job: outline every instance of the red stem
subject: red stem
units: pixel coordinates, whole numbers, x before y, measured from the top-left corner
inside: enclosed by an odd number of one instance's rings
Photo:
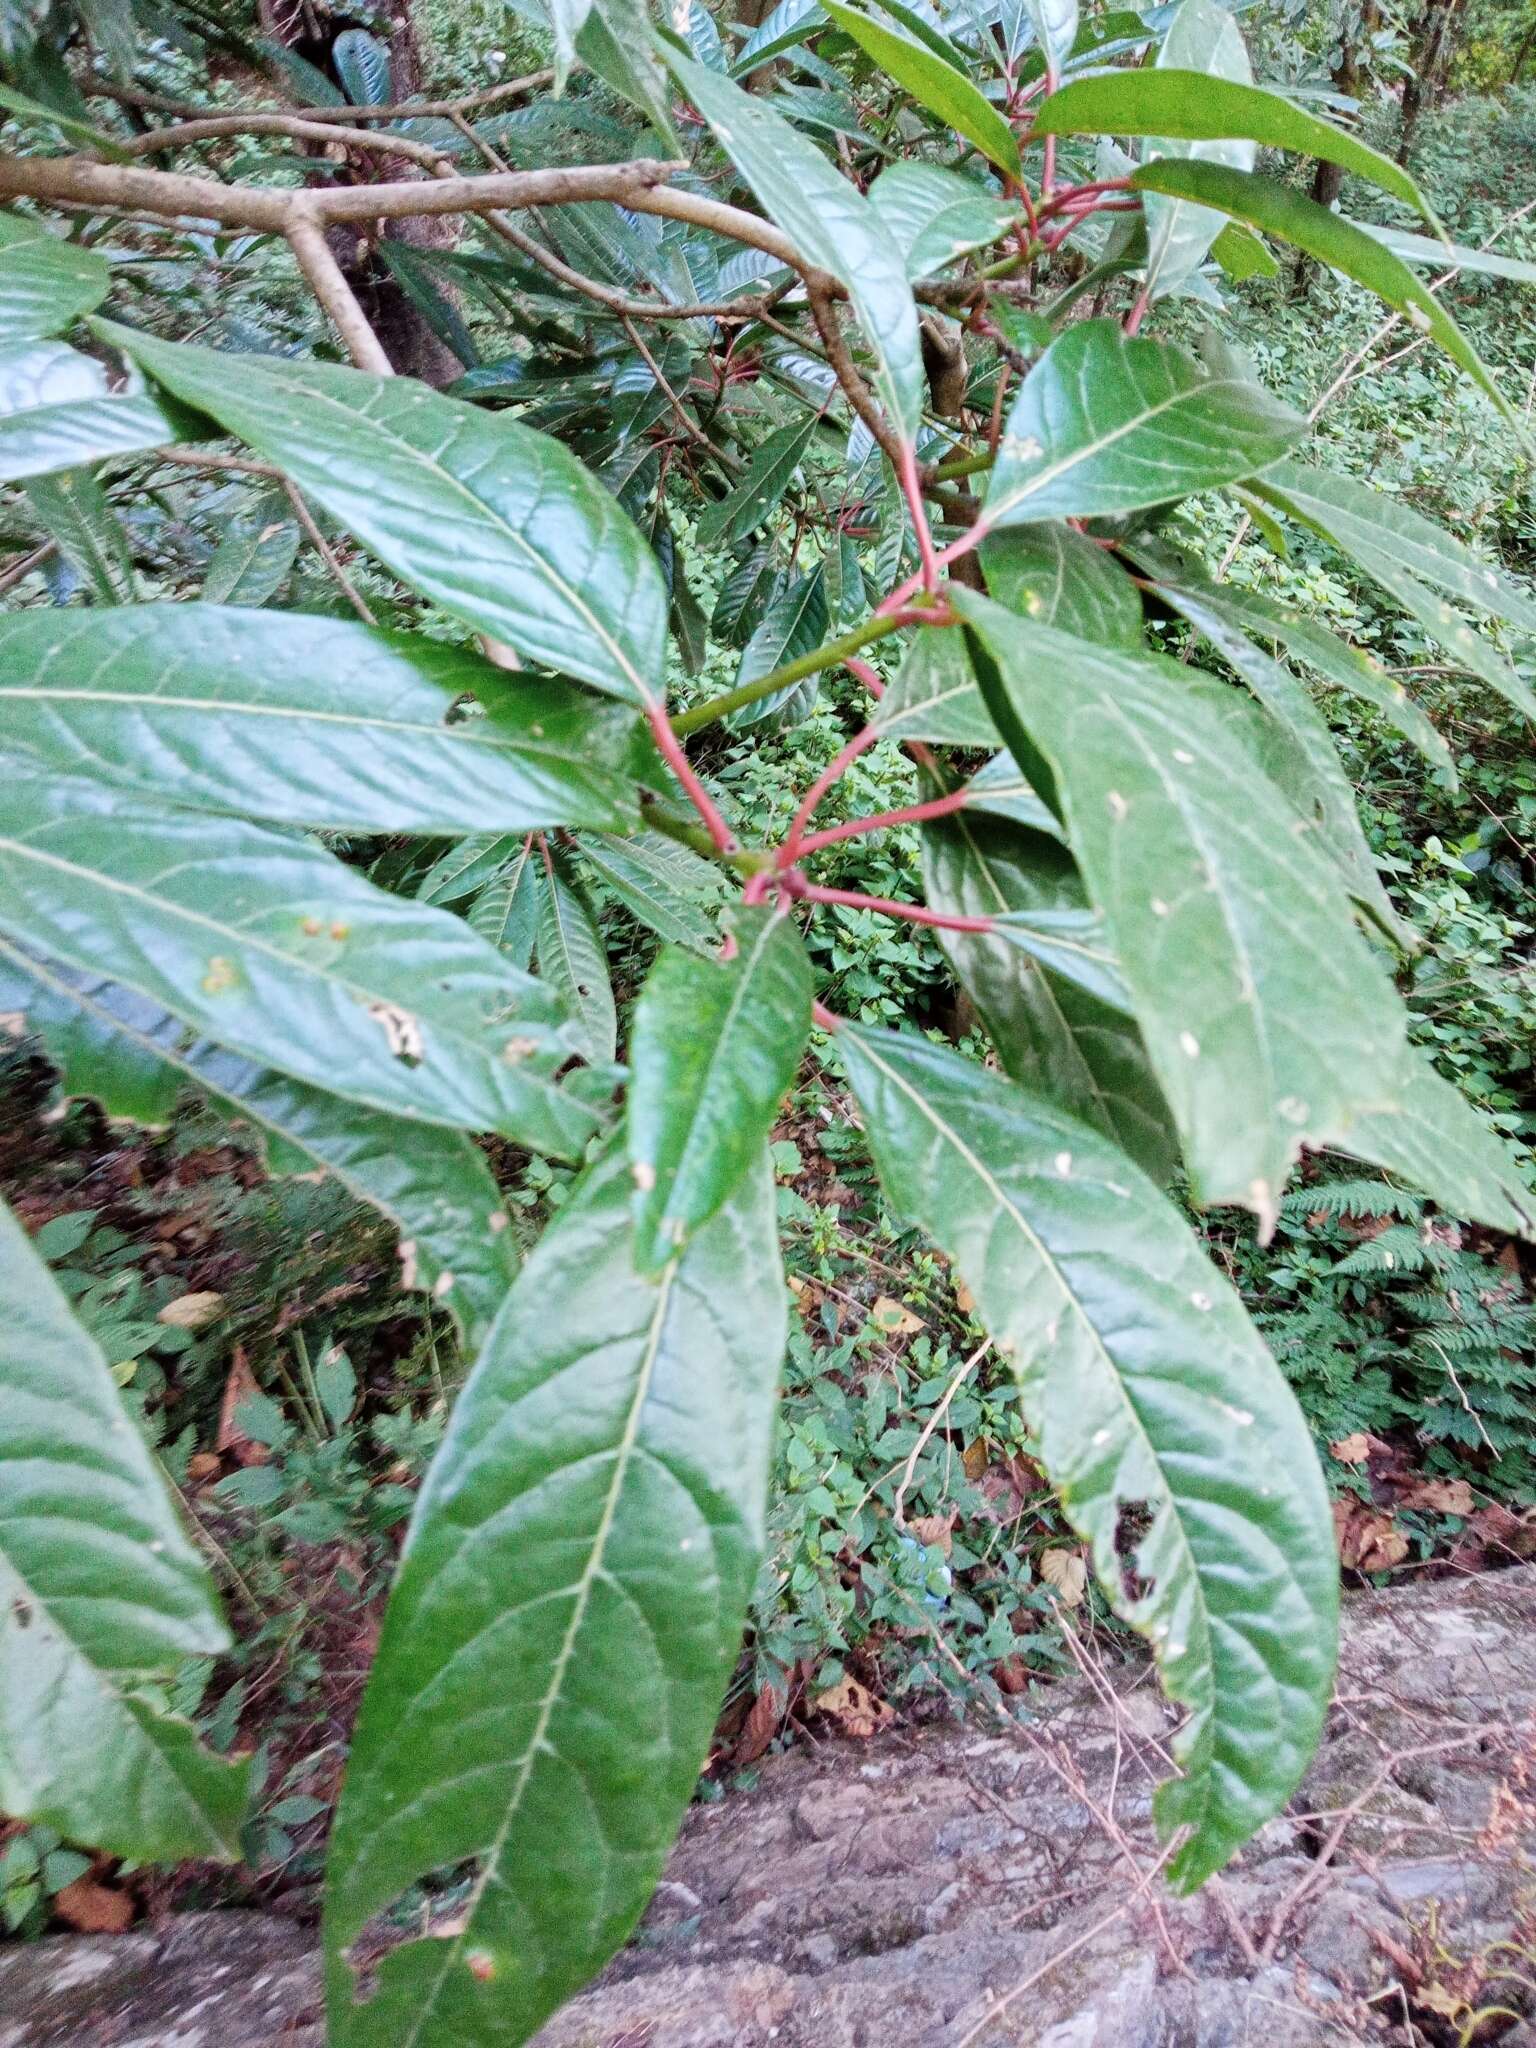
[[[884,694],[885,684],[871,664],[858,657],[848,657],[843,665],[870,693],[877,702]]]
[[[678,778],[706,828],[717,851],[724,855],[738,851],[738,844],[730,828],[689,762],[683,745],[672,728],[663,703],[653,698],[646,706],[648,720],[659,749]]]
[[[813,1000],[812,1013],[814,1023],[830,1033],[835,1033],[841,1026],[842,1020],[818,1000]]]
[[[914,525],[921,565],[921,583],[924,590],[930,593],[937,591],[940,562],[936,554],[923,500],[915,447],[911,442],[902,441],[901,446],[900,481]]]
[[[782,879],[793,895],[808,901],[868,910],[930,927],[963,932],[987,933],[994,929],[994,921],[984,917],[969,917],[936,912],[924,906],[900,903],[895,901],[808,883],[796,873],[789,873]]]
[[[934,799],[854,819],[801,839],[796,850],[801,857],[824,847],[868,833],[945,816],[965,807],[969,799],[968,792],[962,789]]]
[[[823,798],[853,763],[879,736],[876,727],[866,723],[839,751],[817,776],[807,790],[794,816],[786,839],[778,851],[777,865],[781,870],[793,866],[806,825]]]

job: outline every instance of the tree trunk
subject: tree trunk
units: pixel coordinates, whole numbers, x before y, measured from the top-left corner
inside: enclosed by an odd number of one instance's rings
[[[1406,164],[1412,152],[1421,115],[1426,109],[1433,110],[1444,91],[1455,50],[1454,31],[1464,12],[1466,0],[1430,0],[1415,30],[1411,74],[1403,91],[1402,122],[1397,161]]]

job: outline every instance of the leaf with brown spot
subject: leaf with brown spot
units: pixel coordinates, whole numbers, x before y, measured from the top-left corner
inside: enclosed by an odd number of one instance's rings
[[[894,1720],[894,1711],[886,1702],[879,1700],[855,1678],[846,1675],[832,1687],[814,1697],[814,1709],[834,1722],[842,1735],[861,1740],[867,1739]]]

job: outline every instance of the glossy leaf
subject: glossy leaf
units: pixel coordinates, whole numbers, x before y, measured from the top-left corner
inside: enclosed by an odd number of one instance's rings
[[[1083,638],[1137,652],[1144,646],[1141,601],[1134,583],[1111,555],[1086,536],[1058,521],[1016,526],[988,538],[980,551],[989,593],[1009,609]]]
[[[388,45],[377,36],[361,28],[347,28],[335,37],[330,46],[330,60],[349,102],[353,105],[367,107],[387,105],[395,98]]]
[[[874,386],[899,432],[910,441],[917,433],[925,394],[917,316],[900,251],[866,198],[781,116],[759,98],[670,50],[666,58],[680,83],[762,205],[804,259],[841,280],[847,288],[875,362]]]
[[[673,125],[667,77],[652,45],[652,33],[646,13],[631,0],[593,0],[576,38],[576,49],[584,64],[643,114],[661,145],[660,154],[675,161],[684,151]]]
[[[217,1654],[229,1645],[207,1571],[177,1520],[163,1476],[122,1403],[104,1354],[84,1329],[9,1208],[0,1203],[0,1297],[5,1305],[0,1354],[0,1808],[126,1858],[234,1860],[250,1765],[219,1759],[200,1747],[190,1724],[157,1706],[150,1688],[176,1675],[187,1657]]]
[[[1395,1112],[1363,1116],[1352,1127],[1343,1148],[1355,1157],[1384,1168],[1422,1190],[1452,1217],[1474,1221],[1527,1240],[1536,1239],[1536,1197],[1509,1148],[1459,1090],[1441,1077],[1421,1051],[1410,1047],[1400,1079],[1399,1104]]]
[[[1157,137],[1191,142],[1241,138],[1263,146],[1292,151],[1334,163],[1392,195],[1431,221],[1431,210],[1408,172],[1348,131],[1320,119],[1292,101],[1245,81],[1196,70],[1161,68],[1103,70],[1069,83],[1043,103],[1034,121],[1034,133]]]
[[[1033,832],[1057,839],[1065,844],[1059,819],[1029,783],[1005,749],[996,754],[967,783],[967,810],[1006,819]]]
[[[535,940],[540,974],[561,997],[573,1019],[577,1050],[590,1065],[601,1066],[613,1061],[616,1047],[616,1015],[605,947],[587,901],[562,860],[548,866],[541,886]]]
[[[1217,0],[1181,0],[1158,54],[1157,69],[1199,77],[1204,85],[1214,81],[1251,85],[1252,75],[1244,39],[1233,15]],[[1149,193],[1144,202],[1147,242],[1145,288],[1153,302],[1181,288],[1200,267],[1225,224],[1222,215],[1177,199]],[[1242,138],[1187,142],[1172,135],[1149,139],[1145,155],[1208,160],[1251,171],[1258,153],[1255,142]]]
[[[699,515],[696,532],[699,546],[731,545],[746,538],[771,515],[781,501],[818,426],[818,416],[812,414],[770,434],[754,450],[746,470],[725,498],[706,507]]]
[[[0,217],[0,332],[7,346],[60,333],[101,302],[110,287],[110,270],[106,258],[96,249],[70,243],[34,223],[8,213]]]
[[[1005,173],[1017,177],[1020,171],[1019,147],[1010,124],[998,108],[987,99],[957,62],[950,62],[890,20],[836,0],[822,0],[826,12],[890,78],[939,119],[940,124],[967,139]]]
[[[1078,38],[1080,14],[1079,0],[1024,0],[1049,75],[1058,75],[1073,52]]]
[[[633,716],[555,682],[507,674],[465,650],[344,620],[188,604],[135,606],[62,616],[38,609],[0,620],[0,755],[42,772],[96,775],[149,796],[168,789],[178,802],[295,824],[351,831],[448,833],[484,826],[514,832],[555,825],[613,827],[633,816],[632,788],[622,769]],[[456,713],[456,700],[471,691],[480,695],[486,715]]]
[[[111,394],[103,365],[58,343],[19,342],[0,345],[0,485],[72,469],[114,456],[137,453],[188,438],[197,423],[179,407],[173,411],[147,392]]]
[[[733,687],[755,681],[820,646],[827,630],[826,606],[819,567],[796,578],[769,605],[743,651]],[[810,711],[818,695],[819,677],[815,674],[797,683],[792,683],[730,714],[724,722],[731,731],[773,720],[780,724],[793,723]]]
[[[1142,191],[1163,193],[1210,207],[1296,247],[1366,287],[1407,317],[1411,326],[1428,335],[1471,376],[1509,420],[1516,417],[1477,354],[1440,302],[1389,249],[1331,210],[1277,182],[1224,165],[1162,158],[1138,168],[1131,182]]]
[[[1235,284],[1245,282],[1255,277],[1274,277],[1278,274],[1280,266],[1260,237],[1238,223],[1229,221],[1216,236],[1209,252]]]
[[[661,692],[668,598],[659,568],[639,531],[607,491],[559,443],[509,418],[432,392],[413,379],[384,379],[337,365],[215,352],[100,323],[103,334],[175,396],[198,407],[274,463],[405,582],[469,624],[529,657],[632,701],[650,701]]]
[[[625,837],[601,833],[582,833],[577,846],[581,856],[632,915],[667,941],[712,956],[719,943],[718,913],[725,892],[720,870],[659,832],[643,830]]]
[[[91,591],[95,602],[106,606],[133,601],[138,587],[126,535],[91,468],[81,468],[33,478],[24,487],[25,495],[39,522]]]
[[[1203,697],[1207,687],[1175,661],[1121,656],[1025,621],[959,589],[952,600],[976,629],[991,657],[979,674],[990,708],[1017,759],[1042,756],[1090,895],[1103,912],[1155,1071],[1177,1123],[1197,1200],[1245,1204],[1272,1228],[1284,1182],[1303,1144],[1341,1141],[1356,1116],[1396,1106],[1395,1079],[1405,1035],[1405,1015],[1384,971],[1355,929],[1334,864],[1308,838],[1284,798],[1261,777]]]
[[[265,827],[168,808],[60,775],[41,782],[13,772],[0,779],[0,929],[21,944],[78,969],[111,977],[170,1009],[189,1025],[248,1057],[377,1109],[455,1128],[495,1129],[553,1157],[578,1157],[597,1119],[548,1077],[569,1052],[556,997],[516,971],[456,917],[389,895],[315,844]]]
[[[902,253],[908,277],[915,280],[942,271],[959,256],[990,246],[1012,230],[1019,220],[1019,210],[973,180],[932,165],[900,160],[885,167],[869,189],[868,201]]]
[[[663,952],[640,993],[631,1034],[626,1136],[635,1192],[635,1259],[641,1272],[657,1273],[726,1202],[765,1143],[781,1099],[792,1083],[810,1027],[813,973],[797,928],[783,911],[760,906],[736,909],[730,925],[735,947],[730,957],[704,962],[674,949]]]
[[[1049,959],[1014,942],[1006,932],[943,932],[940,943],[973,1001],[1009,1075],[1116,1141],[1153,1178],[1166,1185],[1178,1160],[1169,1118],[1137,1028],[1119,1000],[1110,1003],[1084,990],[1078,978],[1053,973]],[[924,826],[923,865],[926,899],[936,910],[1001,919],[1046,908],[1084,909],[1085,893],[1071,858],[1061,846],[1002,818],[965,812]]]
[[[1172,1749],[1184,1775],[1160,1788],[1155,1806],[1162,1831],[1192,1830],[1168,1867],[1172,1883],[1189,1890],[1221,1866],[1292,1794],[1316,1744],[1332,1685],[1339,1580],[1328,1500],[1302,1413],[1231,1289],[1206,1258],[1177,1209],[1098,1133],[950,1051],[917,1038],[845,1027],[837,1037],[887,1196],[951,1257],[997,1347],[1017,1376],[1034,1443],[1115,1610],[1149,1640],[1168,1694],[1188,1711]]]
[[[397,1120],[296,1081],[188,1032],[182,1022],[154,1002],[107,980],[31,957],[0,939],[0,1007],[41,1037],[70,1094],[97,1099],[108,1114],[151,1125],[167,1123],[182,1089],[196,1089],[261,1142],[270,1171],[330,1175],[358,1200],[387,1216],[401,1234],[402,1284],[428,1293],[454,1320],[468,1347],[482,1340],[516,1272],[517,1260],[501,1196],[479,1149],[460,1133]]]
[[[779,580],[771,546],[763,541],[733,569],[722,584],[710,624],[712,636],[729,644],[740,645],[749,639]]]
[[[771,1176],[761,1155],[726,1208],[655,1281],[633,1268],[628,1162],[614,1146],[561,1210],[521,1275],[455,1407],[447,1438],[417,1503],[356,1732],[332,1843],[327,1918],[332,2038],[338,2047],[501,2048],[523,2040],[624,1941],[646,1903],[693,1790],[734,1658],[762,1542],[774,1395],[786,1332]],[[368,1963],[373,1995],[356,2003],[348,1948],[421,1878],[466,1864],[473,1876],[450,1933],[405,1941]]]
[[[901,665],[875,709],[872,722],[887,736],[992,750],[999,745],[999,734],[978,686],[965,635],[953,629],[919,629],[908,648]]]
[[[1307,431],[1302,418],[1258,386],[1222,370],[1208,372],[1184,351],[1166,342],[1126,337],[1113,319],[1078,322],[1063,332],[1029,373],[1009,414],[983,511],[988,528],[1055,518],[1117,515],[1156,505],[1250,474],[1278,458]]]
[[[1388,248],[1404,262],[1415,267],[1493,276],[1524,284],[1536,284],[1536,262],[1506,256],[1495,249],[1478,249],[1368,221],[1353,221],[1353,225]]]

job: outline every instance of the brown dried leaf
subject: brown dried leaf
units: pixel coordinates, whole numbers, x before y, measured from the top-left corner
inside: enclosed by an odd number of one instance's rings
[[[243,1346],[236,1345],[221,1404],[215,1446],[218,1451],[232,1454],[241,1465],[252,1465],[267,1462],[268,1454],[266,1447],[254,1443],[243,1431],[236,1420],[236,1412],[243,1401],[260,1392]]]
[[[765,1754],[782,1724],[786,1702],[771,1684],[759,1692],[744,1723],[734,1749],[733,1760],[737,1765],[751,1764]]]
[[[952,1531],[956,1516],[935,1514],[912,1519],[907,1525],[910,1532],[919,1542],[926,1546],[938,1547],[946,1558],[952,1553]]]
[[[872,1305],[870,1316],[877,1329],[887,1335],[910,1334],[926,1328],[924,1322],[893,1297],[881,1295]]]
[[[1375,1439],[1363,1432],[1356,1432],[1330,1444],[1330,1450],[1333,1457],[1343,1464],[1361,1464],[1367,1462]]]
[[[1066,1605],[1075,1607],[1083,1601],[1087,1583],[1087,1566],[1081,1554],[1074,1550],[1050,1549],[1039,1560],[1039,1576],[1044,1583],[1053,1588]]]
[[[1474,1499],[1469,1483],[1464,1480],[1427,1479],[1416,1482],[1402,1491],[1399,1505],[1461,1516],[1469,1516],[1474,1510]]]
[[[195,1331],[203,1328],[220,1316],[225,1308],[225,1297],[220,1293],[212,1291],[186,1293],[169,1303],[158,1312],[156,1321],[168,1326]]]
[[[122,1933],[133,1923],[136,1909],[134,1901],[128,1893],[111,1889],[87,1875],[73,1881],[58,1892],[53,1901],[54,1912],[69,1926],[83,1933]]]
[[[846,1675],[831,1688],[815,1696],[812,1703],[816,1711],[834,1721],[843,1735],[858,1739],[867,1739],[894,1719],[894,1712],[886,1702],[878,1700],[856,1678]]]
[[[1334,1502],[1333,1511],[1341,1561],[1346,1567],[1368,1573],[1388,1570],[1403,1562],[1410,1550],[1409,1538],[1395,1524],[1392,1518],[1354,1500],[1341,1499]]]

